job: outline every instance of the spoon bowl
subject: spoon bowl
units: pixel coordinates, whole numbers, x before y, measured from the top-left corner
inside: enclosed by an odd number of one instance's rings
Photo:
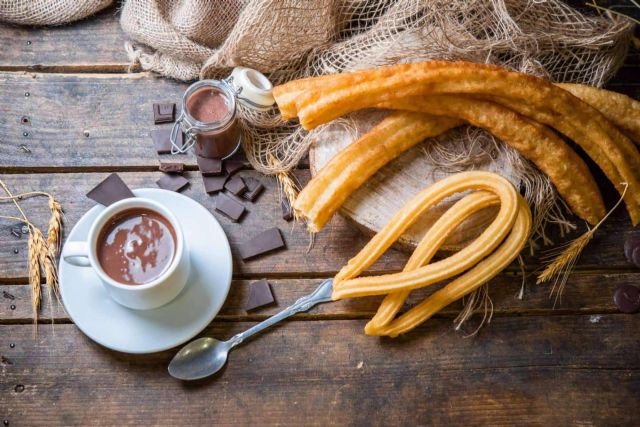
[[[195,340],[184,347],[174,356],[169,365],[168,370],[171,376],[183,380],[195,380],[207,377],[216,373],[225,365],[230,347],[229,343],[206,337]]]

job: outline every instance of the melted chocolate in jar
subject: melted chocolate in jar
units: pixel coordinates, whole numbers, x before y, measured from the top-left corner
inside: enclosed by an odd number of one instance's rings
[[[147,209],[142,208],[126,210],[116,215],[107,222],[101,231],[97,243],[97,254],[99,262],[106,274],[119,283],[131,285],[138,285],[151,282],[162,274],[172,262],[175,252],[176,240],[175,231],[167,219],[154,211]]]

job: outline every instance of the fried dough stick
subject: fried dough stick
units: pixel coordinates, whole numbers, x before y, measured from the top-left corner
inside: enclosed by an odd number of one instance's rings
[[[392,108],[460,118],[475,126],[485,129],[520,152],[524,157],[530,160],[551,179],[560,194],[576,215],[594,225],[604,217],[606,210],[598,186],[585,163],[559,136],[545,126],[527,119],[505,107],[491,102],[452,95],[437,95],[435,96],[409,97],[378,105],[383,108]]]
[[[475,267],[426,298],[423,302],[415,306],[399,317],[383,326],[378,327],[370,322],[365,328],[365,332],[370,335],[384,335],[394,337],[409,331],[425,321],[446,306],[468,294],[493,278],[513,262],[526,244],[532,225],[531,213],[525,201],[519,196],[518,216],[509,235],[496,251],[479,263]]]
[[[459,62],[435,61],[415,64],[406,64],[344,74],[322,86],[322,90],[306,91],[296,98],[296,108],[303,127],[310,129],[347,113],[403,97],[416,95],[460,93],[495,99],[502,103],[502,98],[509,101],[505,105],[530,118],[553,127],[578,143],[601,168],[621,194],[625,188],[625,181],[629,187],[624,200],[634,225],[640,221],[640,155],[635,145],[594,108],[562,89],[538,78],[489,66]]]
[[[295,200],[294,207],[305,220],[310,231],[318,232],[344,202],[350,194],[358,188],[380,168],[402,153],[428,137],[433,137],[461,124],[460,120],[442,117],[436,117],[421,113],[395,112],[384,119],[367,133],[336,155],[305,187]]]
[[[640,101],[637,101],[630,97],[623,94],[591,86],[580,84],[560,83],[556,85],[570,92],[574,95],[598,110],[609,120],[619,128],[631,139],[637,144],[640,144]]]
[[[448,209],[433,225],[425,234],[405,265],[403,271],[411,271],[428,264],[447,238],[463,221],[477,211],[499,203],[500,199],[493,193],[485,191],[478,191],[465,196]],[[375,315],[364,329],[366,333],[373,334],[390,323],[404,304],[411,291],[404,290],[389,294],[384,298]]]
[[[332,296],[334,300],[353,297],[386,294],[399,291],[408,291],[429,285],[454,276],[463,272],[477,263],[493,251],[507,235],[511,229],[518,213],[519,196],[512,184],[502,176],[489,172],[471,171],[456,174],[440,180],[418,194],[396,213],[385,226],[369,242],[358,254],[347,263],[334,278],[334,290]],[[445,259],[411,271],[368,277],[356,277],[378,259],[400,236],[410,226],[426,211],[451,195],[468,190],[484,190],[494,193],[500,200],[500,208],[492,223],[470,244],[458,252]]]

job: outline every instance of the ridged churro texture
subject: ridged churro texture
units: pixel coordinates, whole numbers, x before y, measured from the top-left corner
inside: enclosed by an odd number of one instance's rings
[[[355,72],[289,83],[276,89],[276,100],[281,109],[286,110],[288,117],[297,114],[303,127],[310,129],[353,111],[382,105],[393,106],[395,102],[403,102],[408,97],[429,97],[435,95],[461,94],[468,98],[481,99],[499,104],[517,113],[530,121],[549,126],[576,142],[598,165],[621,194],[628,185],[625,201],[633,225],[640,221],[640,155],[636,146],[605,115],[613,117],[625,109],[633,113],[634,102],[627,102],[618,96],[614,106],[605,103],[590,90],[574,91],[605,110],[604,114],[563,88],[536,77],[506,70],[495,66],[462,62],[432,61],[412,64],[405,64]],[[581,212],[587,203],[577,199],[569,203],[584,207],[575,212],[591,222],[602,212],[599,206],[593,213]],[[618,124],[634,130],[633,120],[617,120]],[[571,192],[565,190],[565,198]],[[588,189],[581,189],[587,192],[594,193]]]
[[[420,193],[404,206],[334,278],[333,299],[387,294],[376,315],[367,326],[366,332],[370,334],[395,336],[408,331],[432,315],[435,307],[441,308],[475,289],[497,274],[515,259],[526,242],[531,226],[531,215],[525,201],[517,192],[511,183],[499,175],[487,172],[475,171],[456,174],[437,182]],[[377,276],[357,277],[378,259],[418,217],[451,195],[470,190],[474,191],[457,202],[444,214],[424,236],[402,272]],[[481,235],[465,248],[445,259],[430,264],[431,259],[447,238],[464,219],[481,209],[499,203],[499,210],[494,220]],[[394,318],[411,291],[448,279],[469,271],[423,302],[396,320]]]

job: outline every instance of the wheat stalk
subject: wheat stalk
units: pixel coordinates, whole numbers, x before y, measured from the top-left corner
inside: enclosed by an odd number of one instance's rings
[[[628,183],[622,183],[625,187],[620,198],[613,207],[597,224],[582,235],[560,248],[560,252],[552,254],[548,257],[552,259],[538,276],[536,282],[538,284],[554,279],[554,284],[551,290],[551,295],[555,295],[554,306],[560,300],[569,276],[577,260],[584,249],[594,236],[596,231],[622,202],[628,188]]]

